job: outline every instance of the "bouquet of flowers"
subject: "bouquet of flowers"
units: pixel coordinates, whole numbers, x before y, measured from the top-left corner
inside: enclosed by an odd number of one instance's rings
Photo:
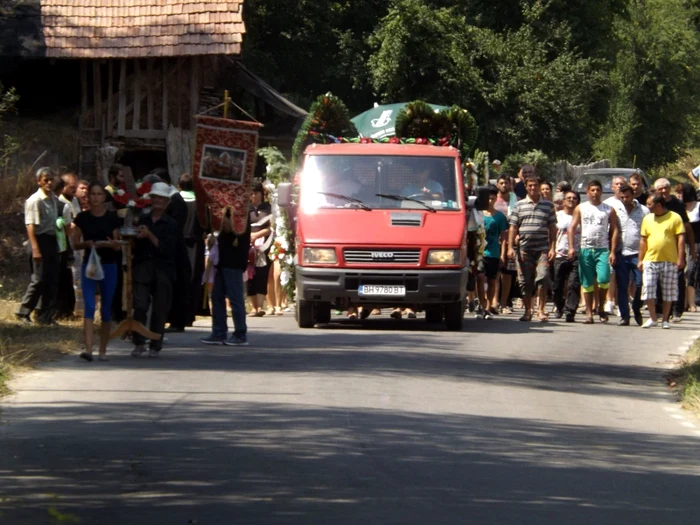
[[[115,192],[112,196],[115,201],[123,206],[133,208],[143,209],[149,207],[151,204],[150,198],[147,197],[151,190],[152,186],[150,182],[136,182],[136,195],[134,196],[128,192],[126,186],[122,184]]]
[[[295,263],[293,246],[293,242],[290,238],[291,234],[288,227],[286,213],[282,212],[277,217],[275,223],[275,238],[269,252],[269,258],[273,261],[279,261],[281,270],[280,277],[280,281],[290,300],[294,298],[294,269]]]

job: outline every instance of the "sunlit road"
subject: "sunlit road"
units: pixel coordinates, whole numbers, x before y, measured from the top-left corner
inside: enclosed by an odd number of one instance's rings
[[[427,330],[424,321],[373,319],[363,324],[340,321],[325,329],[298,330],[291,316],[250,320],[251,347],[205,347],[198,343],[206,328],[169,336],[161,359],[130,358],[125,344],[115,344],[110,363],[83,363],[75,355],[18,378],[12,385],[16,394],[3,402],[0,433],[0,522],[12,525],[58,523],[59,518],[100,525],[169,524],[454,523],[648,524],[697,522],[700,487],[700,427],[681,417],[663,379],[664,367],[699,330],[700,314],[693,314],[671,330],[630,328],[600,325],[519,323],[514,317],[489,322],[466,318],[463,333]]]

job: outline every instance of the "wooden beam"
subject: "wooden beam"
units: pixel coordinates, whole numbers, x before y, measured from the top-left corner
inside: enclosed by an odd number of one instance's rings
[[[81,76],[81,127],[82,127],[88,108],[88,97],[87,64],[87,60],[80,60]]]
[[[190,129],[194,129],[195,115],[198,114],[199,96],[200,68],[200,56],[193,56],[191,59],[191,68],[190,77],[191,81],[190,86]]]
[[[93,78],[93,99],[94,121],[95,128],[100,129],[102,128],[102,111],[101,74],[100,65],[98,60],[92,60]]]
[[[182,129],[182,97],[183,87],[182,85],[183,81],[182,68],[182,64],[178,63],[177,65],[176,86],[176,92],[175,96],[177,111],[177,128]]]
[[[153,100],[154,86],[153,59],[149,58],[147,61],[147,128],[150,130],[154,129],[154,104]]]
[[[168,128],[168,79],[169,59],[165,58],[162,61],[162,129],[167,132]]]
[[[141,73],[140,60],[137,59],[133,61],[135,70],[134,71],[134,101],[133,118],[132,129],[137,130],[140,128],[141,107],[142,98],[141,100]]]
[[[154,139],[165,139],[167,134],[166,130],[154,130],[152,129],[148,130],[142,129],[137,130],[126,130],[124,134],[124,138]]]
[[[126,100],[127,94],[126,87],[127,67],[127,63],[125,59],[122,58],[120,66],[119,93],[118,123],[118,136],[123,136],[126,128]]]
[[[107,108],[107,136],[111,136],[113,132],[113,91],[114,81],[113,60],[108,60],[108,73]]]

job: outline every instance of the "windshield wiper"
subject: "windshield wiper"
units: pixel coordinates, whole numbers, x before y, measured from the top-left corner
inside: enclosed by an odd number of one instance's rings
[[[374,195],[376,196],[386,198],[391,200],[402,201],[408,201],[415,202],[422,205],[429,211],[433,213],[437,213],[436,212],[435,208],[418,199],[403,196],[394,194],[387,194],[379,193]]]
[[[368,211],[372,211],[372,208],[368,206],[360,200],[355,198],[340,194],[336,193],[326,192],[315,192],[318,194],[347,201],[353,203],[358,204],[360,208]]]

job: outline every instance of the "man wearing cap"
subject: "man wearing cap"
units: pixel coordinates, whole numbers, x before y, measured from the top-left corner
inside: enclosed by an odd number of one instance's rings
[[[165,321],[171,309],[174,283],[176,279],[176,253],[178,242],[178,229],[176,221],[165,213],[170,200],[171,191],[168,183],[158,182],[153,185],[149,196],[151,200],[151,211],[140,216],[138,226],[138,233],[134,247],[132,272],[133,290],[133,318],[144,325],[147,319],[149,307],[152,306],[149,330],[161,335],[160,340],[150,340],[148,357],[157,357],[162,347]],[[137,358],[145,352],[145,339],[141,334],[133,333],[133,340],[135,347],[131,355]]]

